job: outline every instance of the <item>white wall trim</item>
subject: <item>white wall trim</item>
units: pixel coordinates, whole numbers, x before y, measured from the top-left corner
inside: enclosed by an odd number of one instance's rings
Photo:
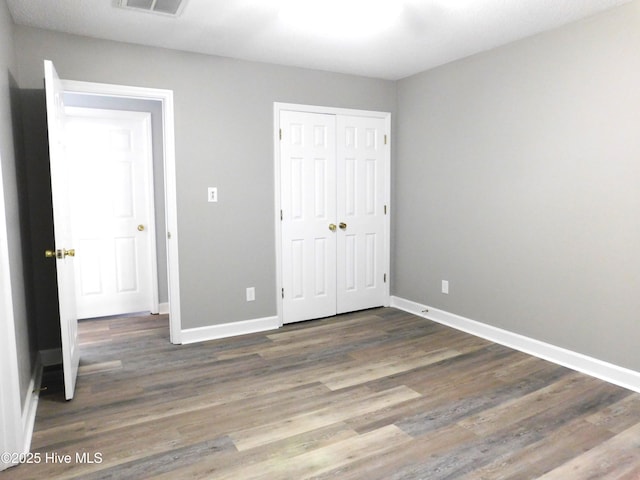
[[[182,331],[182,343],[187,344],[229,337],[278,329],[281,325],[278,316],[255,319],[210,326],[188,329]]]
[[[338,107],[334,107],[311,105],[274,102],[274,110],[288,110],[300,112],[319,113],[324,114],[353,116],[383,118],[390,118],[390,113],[388,112],[351,109]]]
[[[163,150],[164,160],[165,188],[167,243],[167,252],[170,316],[170,341],[175,344],[181,344],[181,322],[179,267],[177,197],[176,175],[174,103],[172,90],[79,81],[67,80],[62,80],[65,92],[96,95],[111,96],[139,99],[160,101],[162,105],[164,146]]]
[[[474,335],[537,357],[600,379],[636,392],[640,392],[640,372],[622,367],[560,347],[457,315],[399,297],[391,296],[391,306],[398,309]]]
[[[19,452],[23,445],[25,434],[22,430],[21,419],[21,409],[20,386],[15,328],[15,323],[9,260],[9,255],[6,212],[2,166],[2,161],[0,157],[0,319],[0,380],[0,425],[0,453],[9,452]],[[10,464],[0,459],[0,471],[9,468]]]
[[[169,314],[170,312],[170,305],[168,302],[164,302],[159,304],[159,314]]]

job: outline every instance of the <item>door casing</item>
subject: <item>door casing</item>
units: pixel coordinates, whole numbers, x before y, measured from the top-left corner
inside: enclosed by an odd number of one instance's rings
[[[20,395],[20,387],[14,318],[14,312],[10,279],[8,240],[3,178],[0,167],[0,315],[3,320],[0,323],[0,379],[0,422],[3,427],[0,431],[0,452],[14,452],[19,453],[28,451],[30,440],[30,434],[24,430],[22,422],[22,407]],[[0,471],[9,467],[10,463],[0,461]],[[28,438],[24,438],[26,433]]]
[[[381,118],[385,120],[385,128],[389,145],[386,156],[384,168],[385,178],[384,200],[388,213],[385,217],[385,241],[387,246],[385,254],[385,266],[386,272],[390,272],[390,188],[391,160],[390,156],[391,146],[391,113],[320,106],[274,102],[273,132],[274,146],[274,201],[275,207],[274,211],[276,262],[276,293],[277,315],[280,327],[283,325],[283,306],[282,289],[283,281],[282,258],[281,208],[281,193],[280,136],[280,112],[284,110],[313,113],[325,114]],[[390,298],[390,275],[387,275],[385,298],[385,306],[389,306]]]

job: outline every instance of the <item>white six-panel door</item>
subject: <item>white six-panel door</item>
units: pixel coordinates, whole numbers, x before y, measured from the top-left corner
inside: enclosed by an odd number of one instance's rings
[[[283,324],[385,305],[388,295],[386,280],[389,246],[387,239],[385,211],[388,147],[385,143],[386,119],[377,117],[353,116],[282,110],[279,117],[280,134],[281,246],[283,296],[282,301]]]
[[[386,296],[385,275],[386,250],[385,227],[385,123],[384,119],[377,118],[338,115],[337,120],[337,219],[339,226],[337,241],[337,313],[344,313],[384,305]]]
[[[155,310],[157,291],[154,220],[152,187],[150,117],[149,113],[77,108],[67,108],[67,155],[73,168],[71,183],[73,237],[78,254],[76,260],[76,297],[78,318],[88,318],[134,312]]]
[[[282,129],[281,152],[282,259],[284,298],[283,322],[287,323],[334,315],[336,311],[336,229],[335,225],[336,205],[336,171],[335,116],[284,111],[281,115],[280,122]]]

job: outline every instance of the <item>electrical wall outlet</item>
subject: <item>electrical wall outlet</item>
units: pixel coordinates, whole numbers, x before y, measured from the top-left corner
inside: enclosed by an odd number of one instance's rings
[[[218,194],[217,187],[208,187],[208,202],[217,202],[218,200]]]
[[[449,282],[446,280],[442,280],[442,285],[441,290],[443,294],[449,294]]]
[[[248,287],[246,290],[246,302],[255,301],[255,287]]]

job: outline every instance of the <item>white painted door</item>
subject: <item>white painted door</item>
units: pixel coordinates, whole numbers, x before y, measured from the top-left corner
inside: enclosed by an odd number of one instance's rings
[[[65,393],[66,400],[73,399],[80,357],[79,352],[74,279],[74,251],[72,242],[68,182],[70,174],[66,157],[64,139],[65,116],[63,100],[63,89],[59,78],[51,61],[44,60],[46,102],[53,210],[56,270],[58,283],[59,307]]]
[[[385,119],[379,118],[337,115],[337,218],[339,225],[337,252],[337,314],[384,305],[386,297],[386,265],[385,210]]]
[[[336,315],[336,183],[335,116],[310,113],[282,111],[280,118],[280,124],[282,132],[281,149],[282,266],[283,270],[283,321],[287,323]]]
[[[313,113],[282,110],[280,114],[280,178],[282,219],[281,223],[283,298],[283,322],[288,323],[385,305],[388,296],[387,277],[388,253],[386,206],[388,146],[385,141],[386,122],[384,118]]]
[[[81,108],[67,108],[66,136],[68,157],[73,173],[70,179],[72,232],[78,256],[76,260],[76,297],[78,318],[88,318],[144,311],[157,312],[157,272],[153,203],[151,134],[149,113]]]

